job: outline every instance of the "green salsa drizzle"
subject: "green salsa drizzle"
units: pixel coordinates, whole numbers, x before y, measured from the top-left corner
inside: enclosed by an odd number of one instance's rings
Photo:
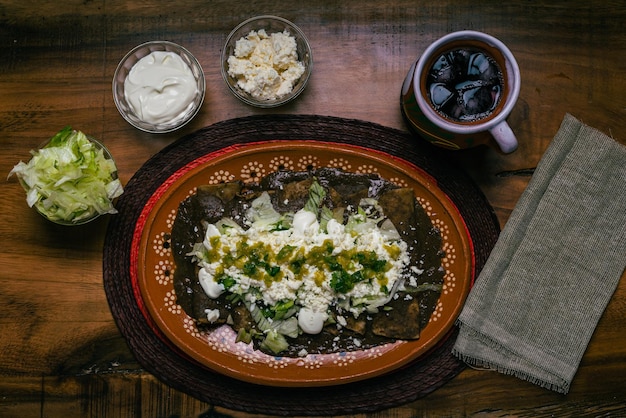
[[[274,251],[271,246],[259,241],[252,244],[244,237],[238,242],[234,251],[222,247],[219,237],[212,237],[210,241],[211,249],[203,248],[203,259],[209,263],[220,262],[218,270],[217,281],[227,289],[234,285],[235,280],[229,277],[226,272],[232,267],[237,268],[250,278],[264,282],[269,287],[272,282],[278,282],[285,277],[285,267],[292,272],[296,280],[301,280],[310,272],[309,267],[314,267],[318,273],[316,283],[321,286],[325,272],[331,274],[330,287],[339,294],[348,293],[358,282],[376,280],[383,287],[387,285],[388,281],[385,274],[391,267],[389,261],[378,257],[374,251],[359,251],[355,249],[345,250],[336,253],[332,240],[327,239],[320,245],[312,247],[307,253],[303,248],[287,245],[283,246],[278,252]],[[400,254],[399,248],[394,244],[384,246],[392,259],[397,259]]]

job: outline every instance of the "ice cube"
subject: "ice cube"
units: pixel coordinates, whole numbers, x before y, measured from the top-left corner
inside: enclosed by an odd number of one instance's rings
[[[442,83],[434,83],[430,85],[430,95],[431,101],[436,108],[440,108],[453,96],[453,92],[452,92]]]
[[[437,59],[431,68],[430,75],[434,82],[439,82],[444,83],[449,82],[453,79],[455,75],[455,71],[451,57],[446,54],[443,54]]]
[[[475,53],[470,56],[468,64],[468,75],[476,76],[480,76],[488,71],[491,64],[489,59],[482,53]]]

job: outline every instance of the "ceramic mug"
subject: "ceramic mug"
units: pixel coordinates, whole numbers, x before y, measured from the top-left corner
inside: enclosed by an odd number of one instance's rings
[[[401,99],[402,111],[409,125],[421,136],[436,145],[451,149],[461,149],[483,144],[496,144],[504,154],[517,150],[518,142],[506,120],[516,103],[519,95],[521,83],[519,67],[512,53],[501,41],[485,33],[474,31],[459,31],[447,35],[432,43],[412,66],[403,84]]]

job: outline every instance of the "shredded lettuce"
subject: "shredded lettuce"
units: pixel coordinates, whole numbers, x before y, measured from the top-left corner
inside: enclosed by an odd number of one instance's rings
[[[261,347],[272,352],[272,353],[277,354],[288,348],[288,344],[284,336],[296,338],[299,333],[297,317],[293,316],[283,319],[272,319],[266,318],[261,309],[255,304],[243,298],[243,301],[260,331],[263,333],[261,339]],[[240,331],[239,338],[245,342],[244,334]],[[296,310],[293,310],[290,315],[294,314]]]
[[[270,196],[267,192],[263,192],[260,196],[251,202],[251,206],[246,213],[246,218],[251,222],[251,226],[258,229],[266,229],[270,230],[279,227],[284,220],[283,216],[275,210],[272,204]]]
[[[289,344],[284,336],[284,335],[273,329],[269,329],[260,345],[261,349],[268,350],[273,353],[277,354],[285,350],[289,347]]]
[[[311,185],[309,189],[309,197],[307,201],[304,206],[304,210],[314,213],[317,216],[319,212],[322,201],[325,197],[326,193],[325,189],[320,185],[316,178]]]
[[[218,230],[222,234],[227,234],[233,231],[238,232],[244,231],[243,230],[240,225],[236,223],[232,218],[224,217],[215,224]]]
[[[9,177],[15,173],[26,192],[28,205],[35,208],[43,215],[51,220],[77,224],[101,214],[112,214],[117,213],[112,201],[123,193],[123,188],[117,176],[117,169],[113,160],[106,157],[103,150],[88,139],[84,133],[66,127],[50,139],[46,146],[38,150],[31,151],[32,158],[27,164],[21,161],[9,172]]]

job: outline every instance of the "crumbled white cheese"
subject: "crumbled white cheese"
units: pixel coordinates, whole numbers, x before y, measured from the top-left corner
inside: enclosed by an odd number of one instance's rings
[[[220,315],[220,313],[218,309],[206,309],[205,312],[207,316],[207,321],[208,319],[209,323],[213,323],[217,321],[219,319]]]
[[[224,227],[222,223],[207,224],[201,250],[195,252],[199,268],[198,279],[205,293],[212,298],[217,298],[225,291],[242,296],[253,311],[257,302],[272,307],[288,302],[298,307],[298,326],[307,334],[319,333],[327,319],[329,306],[336,304],[344,312],[357,317],[363,313],[373,313],[397,296],[396,289],[404,285],[403,272],[410,261],[406,242],[391,238],[374,224],[356,231],[351,220],[345,225],[332,218],[327,222],[325,231],[321,229],[316,214],[303,209],[291,215],[291,226],[286,229],[276,229],[273,224],[259,218],[248,229]],[[337,322],[339,327],[347,325],[346,319],[339,315]],[[264,217],[274,219],[271,211],[266,208]],[[355,213],[356,222],[366,222],[365,218],[360,221]]]
[[[419,268],[415,266],[411,266],[411,271],[418,275],[419,275],[423,274],[424,270]]]
[[[338,296],[330,286],[332,271],[321,271],[325,279],[320,283],[315,280],[318,267],[314,265],[307,265],[308,273],[304,279],[295,277],[288,264],[277,264],[285,275],[281,280],[269,281],[253,278],[243,273],[238,267],[230,266],[224,269],[222,265],[222,258],[226,255],[225,251],[235,254],[238,243],[245,239],[250,246],[261,242],[276,255],[285,246],[301,248],[307,253],[312,248],[328,241],[332,242],[334,254],[352,251],[374,252],[379,258],[387,260],[391,266],[385,275],[388,280],[387,286],[390,290],[396,281],[401,280],[401,272],[409,261],[406,243],[401,241],[393,243],[399,250],[399,256],[394,259],[384,247],[390,243],[376,228],[362,232],[359,236],[355,237],[340,223],[333,219],[328,222],[326,232],[320,231],[318,221],[313,213],[302,210],[294,214],[292,230],[270,230],[252,227],[246,230],[230,230],[222,235],[212,224],[208,226],[203,244],[207,250],[213,250],[212,239],[219,239],[217,247],[222,255],[219,260],[211,263],[200,261],[199,280],[206,294],[213,299],[225,292],[224,286],[216,281],[216,272],[221,271],[237,281],[228,291],[243,295],[247,301],[254,303],[260,298],[269,306],[285,300],[295,300],[299,305],[317,313],[324,313]],[[377,281],[363,281],[355,284],[352,289],[340,297],[344,298],[361,299],[376,308],[380,302],[386,303],[388,297]],[[348,308],[356,318],[366,307]],[[360,265],[356,263],[352,268],[359,269]],[[253,288],[257,289],[261,292],[249,292]]]
[[[281,98],[290,93],[298,80],[304,73],[305,68],[304,63],[298,60],[296,41],[287,31],[268,34],[263,29],[258,31],[252,31],[246,36],[237,41],[233,55],[228,58],[228,75],[237,80],[237,85],[243,90],[255,98],[265,100],[273,100]]]

